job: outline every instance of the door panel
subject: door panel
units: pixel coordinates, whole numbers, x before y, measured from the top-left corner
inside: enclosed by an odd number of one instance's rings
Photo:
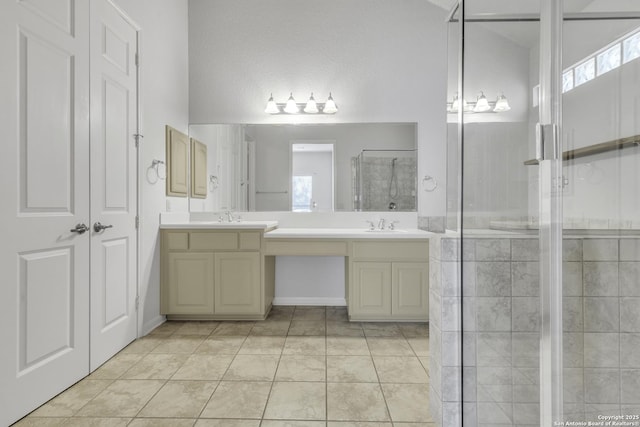
[[[73,293],[72,268],[72,248],[60,248],[37,251],[19,255],[20,262],[19,283],[20,304],[18,321],[19,339],[19,373],[45,361],[55,359],[72,347],[73,325],[73,309],[74,303],[70,297]],[[41,331],[48,331],[44,336]]]
[[[73,36],[74,28],[74,21],[73,19],[75,10],[73,0],[19,0],[20,3],[26,8],[30,9],[33,13],[38,15],[43,19],[54,25],[67,34]]]
[[[366,314],[391,315],[391,264],[383,262],[353,262],[354,287],[353,290],[352,314]]]
[[[402,263],[394,262],[392,265],[392,313],[395,315],[405,315],[420,316],[428,318],[428,287],[427,283],[428,273],[428,267],[422,263]]]
[[[121,319],[125,318],[128,314],[129,300],[130,295],[127,291],[127,287],[120,285],[127,282],[127,269],[120,268],[127,265],[129,257],[129,242],[127,238],[104,241],[102,243],[102,256],[104,265],[105,277],[102,281],[103,287],[101,294],[104,299],[104,311],[103,330]]]
[[[131,116],[128,111],[131,106],[132,95],[127,88],[104,76],[103,81],[103,97],[102,104],[104,115],[104,135],[102,140],[104,144],[104,184],[104,194],[103,211],[126,213],[130,210],[129,201],[130,186],[133,177],[129,173],[129,166],[132,161],[129,157],[130,146],[132,141],[132,136],[130,132],[135,131],[135,123],[130,123]]]
[[[137,69],[135,65],[135,57],[137,50],[137,30],[108,0],[91,1],[91,29],[92,33],[91,60],[91,106],[91,224],[100,224],[111,227],[100,231],[91,230],[92,257],[91,262],[91,371],[95,369],[134,339],[137,334],[137,311],[136,307],[137,285],[136,257],[137,233],[135,225],[137,186],[137,153],[135,142],[137,132]]]
[[[167,179],[166,186],[166,192],[167,196],[187,197],[188,192],[188,173],[189,137],[173,128],[166,126]]]
[[[214,259],[212,253],[194,253],[176,252],[169,254],[166,260],[168,265],[164,267],[167,275],[168,310],[166,314],[214,314]]]
[[[0,2],[0,54],[3,59],[0,68],[0,115],[3,119],[3,141],[0,159],[0,197],[0,220],[2,224],[0,252],[0,269],[4,283],[0,288],[0,403],[0,425],[9,425],[89,373],[89,234],[69,231],[78,223],[88,223],[89,171],[89,113],[88,0],[24,1]]]
[[[260,314],[261,310],[260,269],[260,258],[259,253],[237,253],[218,253],[214,254],[215,264],[215,290],[214,301],[216,314],[232,313],[237,314]]]
[[[20,111],[21,179],[21,213],[48,212],[62,212],[69,213],[72,209],[72,176],[70,172],[73,141],[72,116],[74,107],[72,98],[73,88],[74,58],[71,53],[22,27],[19,36],[20,49],[19,53]],[[40,176],[43,170],[48,170],[48,177],[44,181]],[[53,163],[57,168],[50,168]]]
[[[194,198],[206,198],[208,194],[207,153],[207,145],[192,138],[190,138],[191,144],[191,192],[190,196]]]

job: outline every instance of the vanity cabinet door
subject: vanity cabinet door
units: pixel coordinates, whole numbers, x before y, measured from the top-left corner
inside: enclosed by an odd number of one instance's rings
[[[261,314],[260,258],[259,252],[231,252],[227,253],[214,253],[215,265],[215,313],[236,315],[245,314]]]
[[[214,314],[214,306],[213,284],[214,276],[214,258],[212,253],[169,252],[167,258],[168,263],[167,270],[167,282],[166,287],[168,299],[167,304],[168,312],[162,314],[175,314],[179,315],[194,314]]]
[[[353,282],[352,287],[353,293],[350,297],[350,310],[352,315],[378,315],[387,316],[391,315],[391,263],[379,262],[355,262],[352,264],[353,270]]]
[[[189,180],[188,176],[189,140],[188,136],[166,125],[166,196],[187,197],[187,193]]]
[[[392,263],[392,313],[396,316],[404,316],[428,318],[428,269],[426,263],[398,262]]]

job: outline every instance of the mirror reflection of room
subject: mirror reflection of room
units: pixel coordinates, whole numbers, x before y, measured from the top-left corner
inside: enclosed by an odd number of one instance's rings
[[[190,135],[207,146],[207,172],[216,185],[209,185],[207,196],[202,199],[190,198],[190,212],[259,211],[327,212],[340,211],[416,211],[417,161],[417,125],[413,123],[345,123],[340,124],[207,124],[190,126]]]

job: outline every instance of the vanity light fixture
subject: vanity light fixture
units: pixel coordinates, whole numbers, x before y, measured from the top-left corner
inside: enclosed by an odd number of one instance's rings
[[[482,90],[475,101],[467,103],[464,99],[459,98],[457,92],[454,96],[452,102],[447,102],[447,111],[450,113],[457,113],[462,108],[464,112],[473,113],[490,113],[494,112],[497,113],[509,111],[511,108],[506,97],[502,94],[498,96],[496,101],[488,101]]]
[[[477,98],[477,100],[475,105],[473,109],[474,112],[479,113],[486,112],[492,109],[492,108],[489,104],[487,99],[483,92],[480,92],[480,94]]]
[[[272,95],[269,98],[264,112],[272,115],[283,114],[334,114],[339,110],[333,98],[331,92],[325,103],[317,103],[312,92],[306,103],[296,103],[292,93],[290,95],[286,103],[276,103]]]
[[[495,106],[493,110],[495,112],[505,112],[511,110],[511,108],[506,97],[502,93],[497,99]]]
[[[289,114],[295,114],[300,111],[293,97],[292,93],[290,93],[290,97],[288,99],[284,108],[284,112],[285,112]]]
[[[310,97],[306,104],[303,111],[308,114],[317,114],[319,111],[317,107],[317,104],[313,96],[313,93],[311,93]]]
[[[276,114],[280,112],[279,108],[278,107],[273,98],[273,95],[271,94],[266,106],[265,111],[265,113],[272,114]]]
[[[338,110],[337,106],[333,100],[331,92],[330,92],[329,96],[324,106],[324,107],[323,111],[327,114],[335,114]]]
[[[457,93],[456,93],[453,98],[453,102],[449,104],[448,105],[447,111],[451,113],[456,113],[460,110],[461,105],[464,111],[469,111],[469,106],[465,99],[460,99]]]

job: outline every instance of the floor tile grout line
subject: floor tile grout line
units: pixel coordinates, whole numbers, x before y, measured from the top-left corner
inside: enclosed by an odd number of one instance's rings
[[[271,396],[275,382],[275,380],[279,367],[282,356],[282,351],[281,351],[276,368],[273,374],[272,381],[271,379],[271,384],[267,398],[265,402],[260,421],[261,426],[264,419],[266,412]],[[286,338],[285,341],[286,343]],[[284,348],[284,343],[283,346]]]
[[[165,386],[171,382],[180,380],[173,378],[176,374],[184,365],[188,359],[194,355],[207,339],[213,336],[215,331],[222,322],[221,322],[206,335],[202,334],[180,334],[178,328],[169,334],[162,334],[162,336],[150,337],[159,340],[154,346],[144,352],[136,353],[121,353],[125,354],[139,355],[139,359],[121,373],[115,378],[97,378],[97,380],[106,380],[110,382],[104,389],[93,398],[88,401],[91,402],[113,383],[119,380],[141,381],[150,380],[155,380],[151,378],[128,379],[122,378],[136,366],[145,358],[153,354],[160,354],[185,355],[185,359],[182,362],[167,379],[159,378],[163,382],[159,389],[151,396],[133,418],[129,420],[129,424],[140,415],[140,414]],[[360,325],[360,329],[364,334],[357,337],[336,334],[335,337],[350,338],[364,338],[367,346],[368,353],[368,357],[373,363],[380,390],[382,390],[382,383],[379,376],[378,369],[373,358],[370,345],[370,339],[379,338],[402,338],[408,344],[411,349],[412,357],[416,357],[421,364],[423,364],[414,347],[408,343],[409,338],[426,338],[428,341],[428,336],[421,336],[418,331],[418,337],[407,337],[407,332],[400,329],[400,336],[389,336],[383,332],[382,333],[374,332],[367,336],[364,328]],[[175,352],[167,353],[153,353],[164,341],[172,337],[184,337],[201,338],[202,340],[194,349],[186,353]],[[325,405],[326,417],[325,422],[329,421],[328,412],[328,385],[330,382],[328,376],[328,359],[329,355],[328,346],[328,339],[332,336],[328,330],[328,325],[329,321],[340,321],[345,319],[329,319],[327,314],[328,308],[323,306],[324,314],[324,332],[322,335],[324,339],[324,352],[319,355],[324,355],[324,360],[325,374],[324,378],[325,386]],[[271,385],[268,398],[264,408],[262,421],[266,412],[267,405],[272,393],[278,370],[279,370],[288,337],[310,338],[315,335],[291,335],[289,334],[296,308],[294,309],[289,317],[289,327],[287,331],[284,335],[279,334],[273,335],[256,335],[254,336],[273,337],[280,337],[284,338],[280,346],[280,351],[278,355],[278,362],[273,376],[271,379]],[[203,411],[210,402],[213,395],[218,388],[221,382],[248,339],[251,335],[256,324],[254,321],[251,327],[242,337],[242,341],[231,356],[233,356],[220,380],[218,380],[214,389],[198,415],[197,418],[201,418]],[[382,395],[385,402],[385,406],[390,419],[390,413],[387,400],[383,390]],[[315,381],[301,380],[303,381],[283,381],[288,382],[318,383]],[[335,381],[335,383],[347,384],[352,383],[358,383],[361,381],[353,381],[341,382]],[[392,382],[391,384],[418,384],[413,382],[407,383],[396,383]],[[71,417],[81,411],[85,404],[74,413]],[[248,380],[228,380],[234,382],[238,381],[251,382]],[[301,354],[298,356],[305,357],[310,356],[310,354]],[[407,357],[407,354],[401,354],[400,357]],[[210,380],[195,380],[200,381],[212,382]],[[394,327],[398,327],[398,323],[393,323]],[[383,354],[379,356],[396,356]],[[348,320],[344,320],[345,324],[349,324]],[[352,356],[352,354],[346,354],[343,356]],[[303,320],[313,320],[315,319],[301,319]],[[183,417],[186,419],[192,419],[189,417]],[[226,336],[224,335],[217,335],[220,337]],[[423,357],[429,357],[428,354]]]
[[[326,307],[325,309],[325,334],[324,338],[325,344],[325,356],[324,354],[325,360],[325,420],[329,420],[329,405],[328,400],[329,396],[328,387],[328,354],[327,346],[328,328],[326,316]],[[328,426],[328,421],[325,421],[325,426]]]
[[[385,397],[384,391],[382,387],[382,383],[380,381],[380,375],[379,375],[377,366],[373,357],[374,356],[371,352],[371,348],[369,348],[370,354],[376,375],[378,379],[378,386],[383,399],[385,403],[385,407],[388,418],[391,423],[393,423],[386,396]],[[367,346],[369,346],[369,342],[367,340]]]

